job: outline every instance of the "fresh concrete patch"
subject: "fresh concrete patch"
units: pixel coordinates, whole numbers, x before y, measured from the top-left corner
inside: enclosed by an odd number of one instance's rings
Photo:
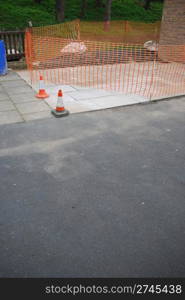
[[[75,104],[71,103],[67,103],[65,106],[66,109],[71,113],[76,113],[85,112],[91,110],[93,110],[93,108],[87,105],[85,105],[82,103],[78,103],[78,106],[75,102]]]
[[[77,90],[73,87],[69,85],[50,85],[46,87],[53,90],[52,91],[53,94],[58,93],[58,92],[61,88],[64,93],[68,92],[72,92]],[[33,87],[36,88],[38,91],[39,86],[38,85],[36,86]]]
[[[116,106],[130,105],[138,103],[142,103],[147,101],[138,96],[138,97],[139,98],[125,95],[123,96],[113,96],[101,97],[94,99],[93,100],[93,104],[98,106],[100,109],[103,108],[118,107]],[[88,101],[82,101],[86,103]],[[89,101],[90,103],[90,100]]]
[[[121,106],[130,105],[138,103],[143,103],[149,100],[138,95],[127,95],[116,92],[102,90],[94,89],[81,89],[72,92],[68,92],[64,93],[63,100],[64,100],[64,104],[70,111],[72,113],[83,111],[88,111],[104,109]],[[57,93],[52,91],[55,88],[46,86],[46,90],[50,95],[50,97],[44,100],[53,108],[56,106],[57,100]]]
[[[88,99],[84,101],[82,100],[80,101],[79,99],[78,104],[79,105],[86,107],[86,111],[90,111],[103,109],[103,107],[101,107],[101,106],[97,104],[98,103],[91,100],[92,99]],[[106,106],[105,108],[107,108]]]
[[[24,121],[20,114],[16,111],[10,111],[6,112],[0,112],[0,122],[1,126],[3,124],[8,124],[22,122]]]
[[[72,97],[76,100],[91,99],[100,97],[104,97],[110,95],[110,93],[106,91],[102,90],[90,89],[86,90],[82,89],[79,91],[71,92],[69,93],[71,97]]]
[[[85,86],[81,86],[73,85],[73,88],[76,90],[81,91],[79,90],[84,90],[88,91],[90,88]],[[95,86],[95,88],[96,88],[96,87]]]

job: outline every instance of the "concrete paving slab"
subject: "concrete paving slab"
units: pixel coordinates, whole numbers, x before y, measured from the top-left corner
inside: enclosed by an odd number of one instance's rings
[[[49,106],[50,108],[54,109],[56,106],[57,102],[57,98],[55,97],[52,97],[45,99],[45,101]]]
[[[19,94],[12,95],[14,94],[12,94],[9,96],[11,100],[15,103],[20,103],[29,102],[40,101],[42,100],[38,100],[35,96],[35,93],[32,91],[30,92]]]
[[[26,103],[15,103],[16,107],[21,114],[31,113],[35,113],[43,111],[47,111],[49,110],[49,106],[44,102],[28,102]]]
[[[0,77],[0,82],[7,81],[8,79],[8,81],[20,79],[20,76],[15,72],[9,71],[8,74],[1,76]]]
[[[27,114],[23,114],[23,117],[25,121],[30,121],[39,119],[52,118],[53,116],[50,111],[49,109],[48,111],[44,111],[33,113]]]
[[[0,112],[12,110],[15,110],[15,107],[11,101],[0,101]]]
[[[15,87],[11,87],[6,90],[6,91],[9,96],[12,96],[17,94],[26,93],[32,92],[32,88],[30,86],[26,85],[26,86]]]
[[[9,111],[7,112],[0,112],[0,125],[4,124],[8,124],[22,122],[24,121],[20,114],[16,111]]]
[[[25,82],[25,81],[21,79],[16,79],[18,80],[12,80],[2,81],[1,84],[3,87],[9,88],[24,87],[29,85]]]
[[[7,94],[8,93],[2,92],[0,92],[0,101],[10,100],[9,99],[9,98]]]

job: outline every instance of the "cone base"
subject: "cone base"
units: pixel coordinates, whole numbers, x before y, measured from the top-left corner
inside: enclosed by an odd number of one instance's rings
[[[49,95],[45,93],[46,94],[39,94],[35,95],[35,97],[40,99],[44,99],[49,97]]]
[[[51,113],[57,118],[64,117],[68,115],[69,115],[69,111],[67,110],[66,110],[59,112],[55,110],[52,110]]]

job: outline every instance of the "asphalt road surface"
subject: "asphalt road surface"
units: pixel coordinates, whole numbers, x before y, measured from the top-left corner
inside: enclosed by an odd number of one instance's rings
[[[185,277],[185,271],[185,97],[146,105],[139,105],[96,112],[78,114],[60,119],[48,119],[24,123],[0,126],[0,175],[1,181],[0,204],[0,277]]]

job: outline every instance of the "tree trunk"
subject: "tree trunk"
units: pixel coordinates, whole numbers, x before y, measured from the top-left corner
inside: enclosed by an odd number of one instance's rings
[[[87,0],[82,0],[81,9],[80,17],[81,15],[82,19],[85,15],[87,7]]]
[[[146,10],[149,9],[150,5],[150,3],[153,1],[151,0],[145,0],[145,4],[144,7]]]
[[[108,22],[111,20],[111,12],[112,0],[108,0],[106,1],[105,12],[104,19],[107,23]]]
[[[104,25],[104,29],[105,31],[109,31],[110,27],[111,13],[112,0],[107,0],[106,2],[105,9],[104,22],[105,20]]]
[[[64,4],[65,6],[65,0],[56,0],[56,18],[58,22],[63,22],[65,18],[65,14],[64,13],[65,9]]]
[[[100,8],[98,7],[103,7],[104,5],[102,0],[96,0],[95,3],[95,7]]]

